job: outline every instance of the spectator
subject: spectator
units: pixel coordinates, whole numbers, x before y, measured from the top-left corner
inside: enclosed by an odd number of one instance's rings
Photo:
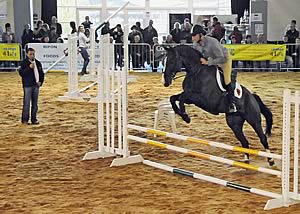
[[[159,65],[159,60],[158,62],[155,58],[154,61],[153,68],[153,72],[157,72],[157,69]],[[154,45],[153,43],[154,50],[156,49],[155,46],[160,44],[159,43],[158,37],[153,37],[153,41]],[[157,51],[153,51],[155,52]]]
[[[134,43],[134,37],[137,35],[140,37],[141,43],[143,39],[142,40],[142,36],[141,32],[138,31],[136,26],[134,24],[131,28],[132,32],[130,33],[129,34],[128,38],[130,42],[130,43]]]
[[[290,28],[286,33],[285,35],[289,36],[288,37],[288,42],[286,43],[290,44],[294,44],[296,43],[296,39],[299,38],[299,32],[296,28],[296,20],[292,20],[291,23]]]
[[[258,34],[257,36],[257,40],[255,44],[263,44],[265,43],[264,38],[264,34]],[[256,62],[257,64],[256,68],[257,67],[258,67],[260,71],[264,71],[264,69],[262,69],[262,61],[258,61]],[[269,61],[266,61],[266,68],[269,68]]]
[[[41,39],[41,43],[49,43],[50,41],[50,40],[48,35],[44,35]]]
[[[221,26],[220,22],[219,22],[217,17],[215,17],[217,16],[213,17],[213,22],[212,27],[211,36],[215,38],[219,41],[224,37],[225,33],[225,28]]]
[[[76,24],[74,21],[71,21],[70,24],[71,30],[72,28],[71,34],[76,34],[77,33]]]
[[[227,44],[227,42],[225,38],[222,38],[220,41],[221,44],[223,45]]]
[[[43,38],[44,37],[49,36],[50,29],[48,24],[46,23],[45,22],[42,26],[42,28],[40,32],[41,32]]]
[[[41,63],[37,60],[35,58],[35,50],[31,48],[28,48],[26,52],[26,59],[23,60],[20,64],[19,73],[22,78],[22,82],[24,95],[23,102],[23,107],[21,120],[22,124],[28,124],[29,118],[30,104],[31,102],[31,121],[33,125],[38,124],[39,124],[39,122],[37,118],[38,104],[38,100],[39,90],[42,85],[44,81],[44,74],[43,69]]]
[[[85,32],[84,32],[87,38],[88,37],[89,39],[90,35],[90,29],[89,28],[85,29]]]
[[[15,35],[12,31],[12,29],[10,23],[6,23],[5,26],[5,32],[3,32],[2,37],[2,42],[5,43],[15,43]],[[4,67],[9,67],[14,64],[13,63],[8,61],[7,61],[4,62]]]
[[[254,66],[253,61],[243,61],[243,67],[246,68],[248,67],[248,64],[250,68],[253,68]],[[246,37],[245,44],[252,44],[253,42],[252,43],[252,39],[251,35],[247,35]],[[249,70],[251,71],[253,70],[251,69]],[[247,71],[248,71],[248,70],[244,70]]]
[[[52,16],[51,21],[51,27],[55,27],[56,29],[56,34],[59,36],[57,37],[61,37],[62,32],[62,28],[61,24],[57,22],[57,18],[54,16]]]
[[[231,44],[234,44],[232,45],[237,44],[237,40],[235,36],[236,35],[232,35],[230,38],[231,42]],[[238,61],[234,60],[232,60],[232,66],[233,68],[237,68],[238,66]]]
[[[84,33],[85,31],[84,26],[80,25],[78,29],[78,34],[79,46],[80,52],[84,60],[83,69],[82,67],[81,75],[87,74],[86,69],[89,63],[89,55],[87,51],[87,44],[90,40],[89,37],[88,39]]]
[[[242,33],[239,31],[237,26],[234,26],[233,32],[229,35],[229,39],[230,38],[233,36],[235,36],[236,42],[236,44],[241,44],[241,42],[243,38]]]
[[[2,37],[2,42],[5,43],[14,43],[15,41],[15,35],[12,31],[12,29],[10,23],[6,23],[5,26],[5,32],[3,32]]]
[[[284,34],[288,36],[288,39],[287,44],[295,44],[297,39],[299,38],[299,32],[296,28],[296,20],[292,20],[291,22],[290,29]],[[290,51],[293,55],[292,56],[293,60],[293,64],[295,68],[298,68],[299,66],[299,56],[296,55],[300,55],[299,50],[296,45],[291,45]],[[298,54],[297,53],[298,51]]]
[[[56,43],[58,38],[59,38],[59,37],[56,32],[56,28],[52,26],[50,31],[49,34],[49,43]]]
[[[103,26],[101,30],[101,35],[111,34],[109,35],[112,36],[112,33],[116,27],[115,27],[111,29],[110,28],[110,24],[111,23],[107,22],[104,24],[104,28]]]
[[[180,42],[185,44],[186,43],[192,43],[191,24],[190,26],[189,22],[186,22],[184,25],[184,27],[181,32],[180,37]]]
[[[183,24],[181,25],[181,29],[182,31],[185,27],[186,23],[187,23],[191,26],[189,27],[192,28],[192,24],[190,22],[189,18],[185,18]]]
[[[140,22],[136,22],[136,29],[141,33],[143,33],[143,29],[141,27],[141,23]]]
[[[134,41],[130,48],[130,53],[132,60],[132,65],[134,69],[140,68],[142,67],[144,63],[143,58],[144,55],[142,46],[138,45],[139,42],[140,44],[141,39],[139,35],[135,35],[137,36],[134,36]]]
[[[174,27],[170,33],[172,35],[174,42],[178,43],[179,45],[180,41],[180,34],[181,36],[180,24],[179,22],[175,22]]]
[[[156,30],[153,26],[153,22],[151,19],[149,22],[149,26],[144,29],[143,34],[143,41],[148,44],[152,47],[154,43],[153,42],[153,37],[158,37],[158,34]]]
[[[32,42],[34,40],[34,36],[33,32],[30,28],[30,24],[26,24],[24,27],[23,33],[21,38],[22,42],[22,47],[24,50],[25,45],[28,43]]]
[[[173,39],[172,35],[168,34],[170,35],[167,35],[166,44],[174,44],[175,42]]]
[[[89,20],[89,16],[87,16],[86,15],[85,20],[82,24],[83,25],[85,29],[90,29],[92,24],[94,24]]]
[[[115,31],[113,33],[113,38],[115,41],[114,50],[115,48],[115,61],[116,65],[114,66],[118,65],[120,67],[122,66],[123,56],[123,46],[122,48],[123,41],[122,39],[124,34],[122,28],[120,24],[117,24],[116,27]]]
[[[293,52],[293,47],[289,45],[287,45],[287,47],[285,61],[287,64],[287,68],[292,68],[293,66],[293,54],[292,50]],[[285,44],[288,44],[289,37],[288,35],[284,35],[284,36],[283,40]]]
[[[42,22],[44,21],[40,20],[37,22],[37,27],[33,33],[34,35],[35,40],[40,41],[43,36],[43,32],[42,28],[44,23]]]

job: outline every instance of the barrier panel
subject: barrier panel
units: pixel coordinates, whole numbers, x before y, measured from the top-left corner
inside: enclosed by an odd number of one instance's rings
[[[19,62],[23,59],[22,54],[22,48],[20,44],[18,43],[0,43],[0,70],[16,70],[18,67]]]

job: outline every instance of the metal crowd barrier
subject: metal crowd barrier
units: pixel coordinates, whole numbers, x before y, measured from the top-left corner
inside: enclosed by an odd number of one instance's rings
[[[168,46],[176,46],[181,44],[157,44],[152,47],[146,43],[130,43],[129,46],[129,59],[130,57],[129,69],[135,71],[140,70],[157,71],[161,71],[163,66],[162,63],[163,59],[161,56],[166,54],[164,47]],[[284,62],[264,61],[245,61],[239,60],[237,61],[233,61],[233,69],[240,71],[300,71],[300,44],[287,44],[287,52],[286,57]],[[17,70],[20,61],[22,61],[25,57],[25,50],[21,48],[21,44],[15,43],[19,46],[20,50],[20,59],[16,61],[8,61],[0,60],[0,71],[8,71]],[[124,51],[123,44],[115,43],[115,58],[116,66],[123,66]],[[10,52],[5,54],[11,54]]]

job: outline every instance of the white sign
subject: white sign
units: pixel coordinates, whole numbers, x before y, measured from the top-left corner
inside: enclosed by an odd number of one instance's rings
[[[6,0],[2,1],[0,0],[0,19],[7,19],[7,1]]]
[[[264,24],[255,24],[255,33],[256,35],[260,34],[264,34]]]
[[[262,18],[262,13],[252,13],[251,22],[262,22],[263,21]]]
[[[35,49],[36,53],[35,52],[36,59],[40,61],[43,67],[43,70],[46,70],[53,64],[63,56],[64,56],[64,50],[66,50],[68,45],[67,43],[30,43],[27,48],[31,48]],[[63,71],[67,72],[68,68],[68,57],[66,57],[51,69],[52,70],[56,70]],[[100,62],[100,50],[98,45],[96,48],[95,61],[95,65],[97,66]],[[78,63],[77,61],[79,71],[82,69],[83,65],[83,59],[80,54],[77,55]]]

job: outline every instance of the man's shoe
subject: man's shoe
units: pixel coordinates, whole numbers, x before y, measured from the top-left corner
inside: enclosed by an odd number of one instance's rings
[[[27,122],[21,122],[23,126],[24,125],[29,125],[29,123]]]
[[[36,121],[32,122],[32,125],[36,125],[40,124],[39,121]]]
[[[237,112],[237,109],[235,103],[231,103],[229,107],[229,113],[233,113]]]

